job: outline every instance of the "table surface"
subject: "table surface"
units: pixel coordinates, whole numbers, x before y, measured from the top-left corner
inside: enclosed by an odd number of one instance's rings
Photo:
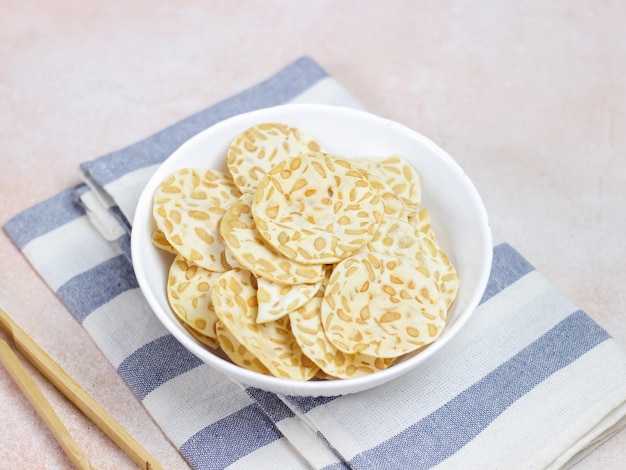
[[[0,160],[0,225],[22,210],[79,182],[78,164],[130,144],[186,116],[261,81],[301,55],[310,55],[371,111],[423,132],[449,152],[474,180],[485,201],[495,233],[513,245],[560,290],[626,346],[626,214],[626,42],[622,31],[626,18],[626,3],[585,1],[547,2],[449,1],[330,2],[246,1],[162,1],[104,2],[93,0],[5,0],[0,17]],[[80,325],[73,319],[3,232],[0,236],[0,305],[168,469],[188,468]],[[70,462],[4,370],[0,367],[0,468],[70,468]],[[33,375],[96,468],[137,468],[122,452],[33,371]],[[577,465],[577,469],[613,469],[626,458],[626,431],[621,432]]]

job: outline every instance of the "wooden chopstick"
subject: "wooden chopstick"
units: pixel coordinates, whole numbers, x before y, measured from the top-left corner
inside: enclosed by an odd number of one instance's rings
[[[69,400],[95,424],[136,463],[145,470],[162,470],[162,466],[116,421],[66,372],[31,338],[14,322],[4,310],[0,308],[0,326],[13,339],[15,346],[40,373],[48,380]]]
[[[66,454],[78,469],[91,470],[92,467],[87,459],[60,419],[35,382],[24,367],[20,360],[5,340],[0,339],[0,361],[7,370],[9,374],[35,410],[44,422]]]

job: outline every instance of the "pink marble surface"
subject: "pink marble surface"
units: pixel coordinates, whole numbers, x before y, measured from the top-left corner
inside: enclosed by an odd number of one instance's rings
[[[339,2],[159,1],[105,2],[90,0],[4,0],[0,17],[0,223],[22,210],[79,182],[77,164],[128,144],[263,79],[302,54],[311,55],[372,111],[403,123],[432,138],[454,156],[474,180],[486,202],[495,232],[516,247],[556,286],[626,346],[626,214],[626,42],[622,31],[626,18],[626,3],[572,0],[568,2],[431,1]],[[0,305],[168,469],[188,468],[85,333],[2,232],[0,236]],[[70,463],[4,370],[0,367],[0,469],[70,469]],[[102,433],[38,376],[34,376],[96,468],[137,468]],[[577,465],[577,469],[618,469],[626,458],[626,434],[624,430]]]

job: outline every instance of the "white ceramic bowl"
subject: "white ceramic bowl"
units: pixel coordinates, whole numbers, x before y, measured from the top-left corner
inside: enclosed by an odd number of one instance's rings
[[[163,324],[189,351],[220,372],[240,383],[276,393],[301,396],[332,396],[357,392],[377,386],[403,375],[436,354],[459,332],[479,303],[487,283],[492,261],[492,238],[485,207],[475,187],[465,173],[451,157],[427,138],[402,125],[362,111],[334,106],[293,104],[264,109],[236,116],[216,124],[195,136],[181,146],[157,169],[140,196],[133,223],[131,248],[134,268],[141,289],[150,306]],[[196,341],[179,323],[168,305],[166,290],[168,271],[172,256],[154,247],[150,240],[155,225],[152,216],[152,200],[155,189],[172,172],[183,167],[209,168],[226,171],[225,156],[228,146],[236,136],[249,127],[262,122],[280,122],[306,130],[330,153],[346,157],[403,155],[417,170],[422,177],[422,205],[430,210],[433,227],[440,243],[457,269],[460,281],[459,295],[449,311],[447,325],[438,340],[418,354],[404,358],[385,370],[366,376],[343,380],[302,382],[271,377],[241,368],[219,357]]]

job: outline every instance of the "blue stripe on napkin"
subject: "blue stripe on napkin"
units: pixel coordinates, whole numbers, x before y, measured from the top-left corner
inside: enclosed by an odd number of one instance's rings
[[[251,398],[253,398],[270,419],[275,423],[287,418],[290,418],[296,415],[285,405],[285,403],[274,394],[254,387],[250,387],[245,390]]]
[[[567,317],[535,341],[437,410],[394,437],[352,459],[349,464],[354,468],[401,468],[424,469],[431,468],[452,455],[475,437],[513,403],[551,375],[574,361],[610,337],[606,331],[599,326],[583,312],[578,310]]]
[[[30,241],[55,229],[85,214],[82,208],[77,202],[75,193],[78,187],[83,185],[79,185],[62,192],[18,214],[10,220],[4,225],[4,229],[19,249],[23,249]]]
[[[118,246],[120,250],[124,255],[130,263],[132,263],[131,244],[131,238],[130,234],[126,233],[115,240],[116,245]]]
[[[138,284],[131,264],[125,255],[120,255],[104,262],[70,279],[57,290],[57,296],[81,324],[87,317],[91,313],[119,295],[133,288],[138,288]]]
[[[131,226],[129,222],[118,206],[113,206],[108,208],[109,214],[117,220],[122,228],[128,233],[132,232],[131,231]]]
[[[516,281],[533,270],[533,266],[512,247],[506,243],[502,243],[494,248],[492,266],[488,283],[480,303],[485,302]]]
[[[146,344],[127,357],[118,367],[118,372],[123,379],[134,392],[140,400],[144,399],[148,394],[166,382],[203,364],[203,362],[185,348],[172,335],[168,334]]]
[[[312,86],[316,82],[328,75],[321,67],[307,57],[303,57],[289,65],[267,80],[236,95],[187,118],[141,141],[95,160],[79,165],[94,181],[103,186],[132,171],[162,162],[166,158],[191,137],[218,122],[241,113],[285,103]]]
[[[307,413],[316,407],[330,402],[339,397],[336,396],[322,397],[309,397],[289,396],[287,398],[291,404],[298,408],[297,409],[303,413]]]
[[[283,437],[266,415],[256,405],[250,405],[204,428],[193,436],[180,447],[180,452],[193,468],[199,470],[205,470],[222,469],[243,457]],[[280,467],[279,461],[276,468]]]

